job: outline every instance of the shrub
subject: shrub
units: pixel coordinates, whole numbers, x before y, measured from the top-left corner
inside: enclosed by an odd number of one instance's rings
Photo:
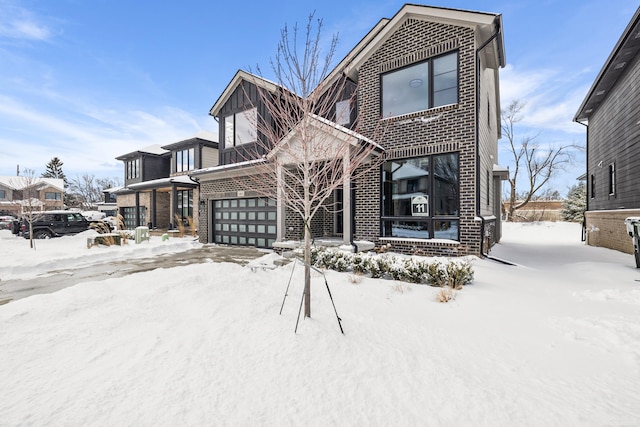
[[[435,298],[436,302],[446,303],[455,299],[456,295],[456,293],[452,288],[448,287],[445,287],[441,289],[435,294]]]

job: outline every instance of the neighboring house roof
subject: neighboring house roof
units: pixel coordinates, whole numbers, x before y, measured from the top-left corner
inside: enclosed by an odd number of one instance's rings
[[[209,114],[212,116],[217,116],[220,110],[234,91],[240,85],[243,80],[250,82],[261,88],[273,93],[277,92],[280,87],[277,83],[272,82],[268,80],[242,70],[238,70],[231,81],[211,108]]]
[[[126,154],[116,157],[117,160],[125,160],[132,157],[137,157],[141,154],[151,154],[161,156],[166,154],[170,152],[158,144],[154,144],[147,146]]]
[[[183,146],[192,145],[196,143],[200,143],[207,146],[214,148],[218,148],[218,137],[215,133],[207,131],[199,131],[199,132],[190,137],[170,144],[164,145],[161,148],[168,150],[174,150],[179,148]]]
[[[601,104],[633,60],[637,57],[640,50],[640,6],[636,12],[618,41],[595,80],[588,93],[574,117],[573,121],[578,122],[587,122],[591,114],[598,109]]]
[[[64,191],[64,179],[32,177],[18,176],[0,176],[0,184],[8,188],[15,190],[21,190],[31,185],[35,185],[40,188],[45,186],[49,186],[62,192]]]

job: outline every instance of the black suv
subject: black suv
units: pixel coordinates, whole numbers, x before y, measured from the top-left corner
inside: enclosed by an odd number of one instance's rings
[[[89,223],[79,212],[75,212],[59,210],[60,211],[51,211],[39,212],[33,216],[32,224],[33,228],[33,237],[39,239],[45,239],[58,236],[76,234],[85,231],[89,228]],[[24,238],[29,238],[29,222],[23,218],[20,228],[20,233]]]

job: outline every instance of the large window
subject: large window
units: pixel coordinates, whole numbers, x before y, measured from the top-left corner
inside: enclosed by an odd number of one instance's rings
[[[255,142],[257,139],[257,133],[256,129],[257,125],[257,110],[255,107],[232,115],[224,117],[224,147],[228,148],[248,143]]]
[[[176,152],[175,161],[175,172],[183,172],[195,169],[195,150],[196,149],[192,148],[181,150]]]
[[[391,117],[421,111],[440,106],[458,103],[458,53],[454,52],[394,71],[383,74],[381,78],[382,96],[382,117]]]
[[[415,238],[424,239],[437,238],[459,240],[459,157],[457,153],[389,161],[383,165],[382,178],[382,235],[386,237]]]
[[[45,192],[45,200],[61,200],[61,195],[60,193],[52,192]]]

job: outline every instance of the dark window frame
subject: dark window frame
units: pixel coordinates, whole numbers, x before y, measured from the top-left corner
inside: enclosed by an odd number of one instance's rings
[[[223,149],[227,149],[254,143],[258,142],[258,122],[259,118],[256,106],[244,110],[229,114],[223,117],[223,127],[222,125],[223,133]],[[255,110],[255,123],[252,123],[249,119],[248,122],[253,128],[252,130],[255,132],[254,139],[250,141],[246,141],[238,142],[238,123],[237,117],[240,115],[246,115],[249,110]],[[232,126],[233,139],[228,141],[227,132],[230,128]],[[228,118],[233,118],[229,127],[227,122]]]
[[[608,177],[609,181],[608,184],[609,194],[610,198],[611,196],[615,197],[616,193],[616,173],[615,162],[613,162],[609,164],[608,171]]]
[[[429,240],[442,237],[435,237],[435,225],[439,222],[450,222],[458,224],[456,241],[460,241],[460,206],[461,202],[460,197],[460,152],[449,152],[402,159],[392,159],[380,166],[380,200],[379,200],[381,216],[380,217],[380,235],[382,238],[403,239],[410,237],[393,236],[385,231],[385,222],[391,225],[394,221],[413,222],[419,224],[426,224],[426,228],[429,238],[417,238],[423,240]],[[385,185],[390,183],[393,189],[393,183],[385,181],[385,164],[391,162],[398,162],[404,160],[418,159],[416,158],[428,158],[429,165],[427,190],[426,192],[429,196],[428,206],[429,216],[386,215],[384,203],[385,203]],[[456,154],[457,181],[456,186],[457,201],[455,201],[457,208],[457,215],[445,215],[437,214],[436,202],[438,193],[436,189],[436,180],[433,179],[436,163],[435,158],[439,156],[446,156]]]
[[[432,109],[441,107],[447,105],[452,105],[460,103],[460,54],[459,50],[454,50],[433,57],[382,73],[379,76],[379,84],[380,90],[379,95],[379,106],[382,119],[394,117],[398,117]],[[424,63],[428,63],[428,94],[427,107],[424,109],[385,116],[384,109],[383,96],[384,90],[383,77]],[[435,92],[434,89],[434,62],[439,59],[450,55],[456,55],[456,102],[448,104],[434,105]]]

